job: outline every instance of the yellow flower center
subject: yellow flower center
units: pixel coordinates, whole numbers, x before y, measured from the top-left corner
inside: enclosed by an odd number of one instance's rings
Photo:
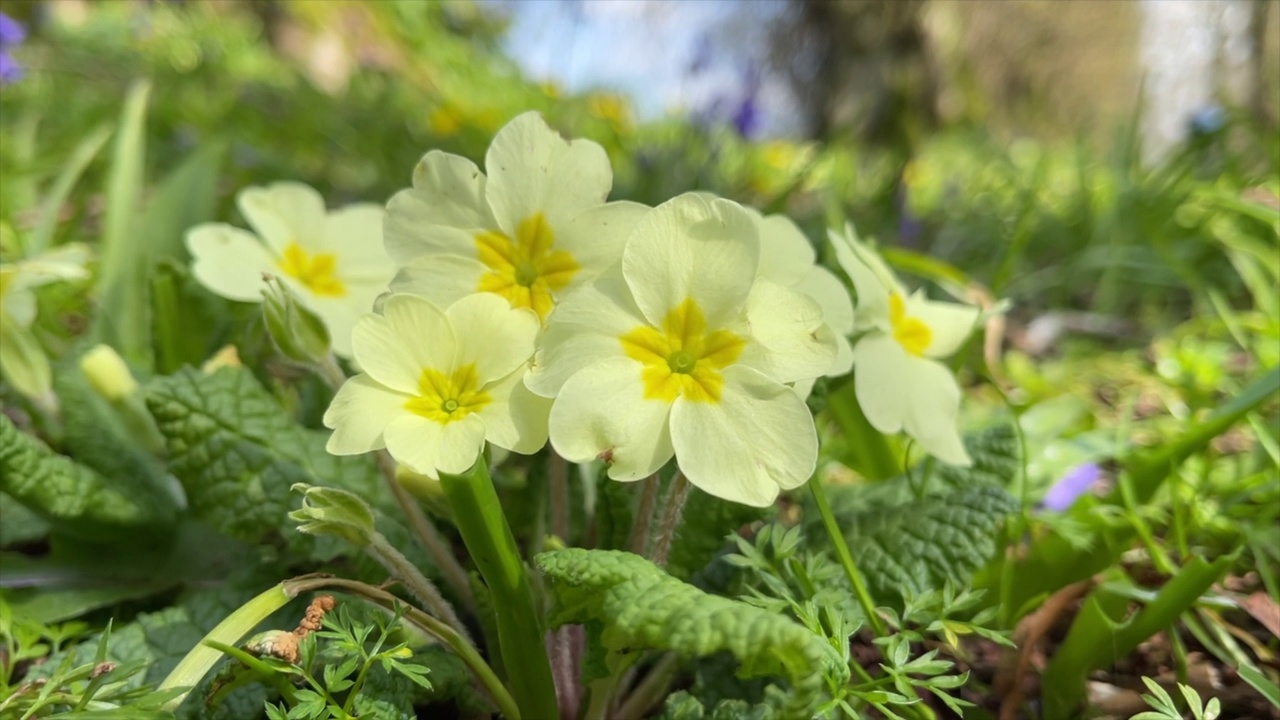
[[[308,254],[297,242],[291,242],[285,249],[279,265],[283,272],[302,284],[315,295],[327,297],[344,297],[347,293],[346,285],[336,276],[336,255],[331,253]]]
[[[411,412],[444,425],[461,419],[474,412],[478,412],[491,402],[491,397],[481,389],[475,365],[469,364],[454,371],[450,376],[433,369],[423,369],[418,382],[418,396],[406,401],[404,407]]]
[[[495,293],[507,298],[513,307],[531,308],[544,320],[554,306],[554,294],[567,287],[581,267],[569,252],[554,249],[555,235],[540,211],[518,224],[514,240],[497,230],[483,232],[475,237],[479,260],[489,268],[478,283],[478,291]]]
[[[688,298],[664,317],[662,330],[642,324],[619,338],[626,355],[643,363],[644,398],[672,402],[679,396],[694,402],[719,402],[724,380],[721,371],[738,359],[745,347],[745,339],[728,330],[708,331],[706,318],[694,300]]]
[[[893,292],[889,298],[890,320],[894,339],[909,353],[916,356],[922,356],[931,343],[932,333],[929,327],[921,320],[907,315],[904,301],[899,293]]]

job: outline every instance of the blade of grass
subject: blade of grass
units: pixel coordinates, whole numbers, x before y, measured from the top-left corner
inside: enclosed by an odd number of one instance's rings
[[[41,203],[36,221],[26,241],[25,254],[30,257],[44,251],[49,245],[57,225],[59,215],[70,193],[91,162],[97,157],[109,138],[113,130],[112,125],[104,124],[97,127],[82,139],[73,151]]]

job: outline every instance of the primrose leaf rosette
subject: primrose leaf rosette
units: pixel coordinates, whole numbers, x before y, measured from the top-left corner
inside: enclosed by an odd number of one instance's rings
[[[855,393],[863,412],[874,429],[886,434],[904,431],[930,454],[952,465],[967,466],[972,462],[962,443],[957,424],[962,391],[951,371],[938,360],[956,353],[973,331],[980,313],[976,306],[928,300],[921,289],[909,294],[880,257],[858,239],[849,225],[843,235],[832,231],[830,235],[839,263],[852,281],[856,294],[855,331],[860,333],[853,347]]]
[[[206,288],[225,298],[246,302],[262,302],[263,273],[281,277],[308,308],[318,315],[329,329],[335,353],[351,358],[351,331],[359,317],[369,311],[396,272],[381,243],[383,208],[376,204],[362,203],[327,212],[322,197],[312,188],[296,182],[279,182],[266,187],[247,187],[237,195],[237,206],[255,232],[250,232],[219,222],[198,225],[187,232],[186,244],[193,257],[193,274]]]
[[[388,254],[403,267],[391,290],[420,294],[444,306],[475,292],[493,292],[507,299],[512,307],[533,309],[544,321],[560,297],[618,262],[627,233],[649,208],[633,202],[605,202],[612,186],[612,171],[604,149],[589,140],[565,141],[534,111],[516,117],[496,134],[484,160],[488,176],[468,159],[439,151],[428,152],[415,169],[412,188],[397,193],[386,208],[385,241]]]
[[[808,297],[757,275],[762,251],[754,217],[734,202],[688,193],[649,211],[627,240],[620,265],[567,297],[548,321],[527,385],[537,394],[554,398],[550,419],[550,438],[560,455],[574,462],[605,459],[611,479],[633,481],[654,473],[674,455],[690,483],[722,499],[763,507],[772,503],[781,490],[795,488],[807,481],[816,464],[817,439],[811,414],[787,383],[810,380],[830,370],[837,345],[818,304]]]
[[[443,311],[424,298],[406,294],[392,294],[383,305],[381,314],[367,314],[358,321],[353,332],[354,355],[364,372],[346,381],[324,416],[324,425],[334,430],[326,448],[335,455],[357,454],[385,448],[400,463],[415,472],[437,479],[439,473],[462,474],[474,464],[487,441],[499,447],[527,455],[546,444],[548,401],[530,393],[522,383],[540,325],[532,311],[515,309],[496,294],[480,293],[465,297]]]

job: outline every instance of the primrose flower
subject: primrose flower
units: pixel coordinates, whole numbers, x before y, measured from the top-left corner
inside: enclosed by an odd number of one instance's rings
[[[374,203],[355,204],[327,213],[322,197],[309,186],[293,182],[279,182],[267,187],[248,187],[237,195],[237,206],[257,235],[222,223],[202,224],[187,231],[186,244],[193,257],[193,274],[209,290],[228,299],[246,302],[262,302],[263,274],[280,276],[306,306],[325,322],[337,354],[351,358],[351,330],[360,316],[371,310],[377,297],[384,292],[395,271],[381,243],[383,209]]]
[[[974,328],[980,313],[974,306],[928,300],[921,290],[909,295],[882,260],[856,238],[852,226],[847,226],[845,234],[830,233],[839,263],[851,279],[856,293],[855,330],[862,331],[853,348],[855,393],[866,418],[875,429],[886,434],[905,431],[930,454],[952,465],[968,465],[971,461],[958,433],[957,422],[961,392],[953,374],[938,360],[957,352]]]
[[[522,383],[540,326],[534,312],[512,308],[500,295],[481,293],[466,296],[443,311],[423,297],[394,293],[383,303],[382,314],[366,314],[356,324],[352,335],[355,360],[365,372],[348,380],[339,390],[323,419],[325,426],[335,431],[327,443],[328,452],[338,455],[358,454],[385,448],[401,464],[416,473],[437,479],[439,473],[462,474],[474,464],[486,442],[526,455],[537,451],[546,443],[548,401],[529,392]]]
[[[550,438],[558,453],[574,462],[605,459],[611,479],[633,481],[654,473],[674,455],[691,484],[724,499],[761,507],[771,504],[781,490],[801,486],[814,470],[818,446],[813,421],[802,399],[786,384],[823,375],[832,365],[837,345],[817,303],[800,293],[758,276],[762,253],[754,216],[733,202],[688,193],[649,211],[627,240],[620,265],[567,297],[549,319],[534,366],[524,382],[537,394],[554,398],[550,418]]]
[[[512,307],[533,309],[543,321],[566,291],[585,283],[618,262],[627,233],[648,208],[632,202],[605,202],[612,185],[612,171],[604,149],[588,140],[566,141],[549,128],[536,111],[519,115],[496,134],[485,158],[488,177],[466,158],[437,151],[428,152],[415,169],[412,188],[397,193],[388,204],[385,229],[386,251],[404,268],[393,284],[393,291],[418,293],[445,306],[472,292],[493,292],[507,299]]]
[[[851,370],[853,361],[852,350],[848,337],[854,330],[854,309],[848,292],[841,282],[832,272],[817,264],[814,248],[797,225],[783,214],[763,216],[752,208],[744,208],[756,220],[761,242],[760,276],[808,296],[821,306],[824,321],[835,338],[837,352],[831,366],[823,375],[833,377],[844,375]],[[813,379],[795,383],[796,391],[802,398],[807,397],[813,386]]]

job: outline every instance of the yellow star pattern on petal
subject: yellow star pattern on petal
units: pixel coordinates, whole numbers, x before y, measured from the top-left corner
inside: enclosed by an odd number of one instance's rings
[[[705,316],[694,300],[687,299],[667,314],[661,330],[647,325],[641,325],[621,336],[620,340],[626,355],[644,364],[642,375],[645,398],[673,402],[678,396],[694,402],[719,402],[724,380],[721,371],[739,358],[746,344],[745,339],[728,330],[708,331]]]
[[[907,352],[918,357],[922,357],[932,341],[932,332],[928,326],[918,318],[907,315],[905,303],[900,294],[896,292],[890,294],[889,301],[889,311],[893,337]]]
[[[490,269],[480,277],[477,290],[481,292],[490,292],[506,297],[513,307],[531,308],[544,320],[554,307],[554,294],[568,286],[581,267],[569,252],[555,249],[555,234],[541,213],[536,213],[518,224],[514,241],[500,231],[493,230],[478,234],[475,238],[479,260]]]
[[[479,411],[491,402],[491,397],[481,389],[475,364],[469,364],[459,368],[449,375],[434,369],[427,368],[422,370],[418,383],[418,395],[405,403],[404,407],[415,414],[444,425],[461,419],[472,413]]]
[[[344,297],[347,293],[346,285],[336,276],[336,255],[332,253],[320,253],[310,254],[296,242],[291,242],[285,249],[279,264],[282,271],[302,284],[317,296],[328,297]]]

